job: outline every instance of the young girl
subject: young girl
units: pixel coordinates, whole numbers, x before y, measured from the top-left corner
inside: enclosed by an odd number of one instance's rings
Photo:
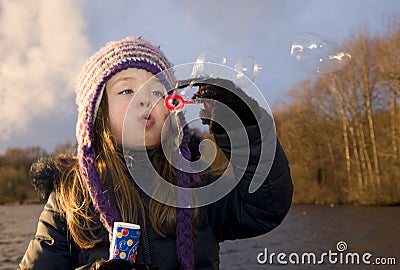
[[[190,160],[198,159],[198,142],[185,125],[182,113],[177,119],[181,122],[174,124],[169,111],[161,100],[171,79],[164,75],[155,80],[153,76],[172,67],[159,48],[140,38],[128,37],[119,41],[110,42],[89,58],[83,67],[76,84],[78,115],[76,130],[78,145],[77,156],[72,158],[65,156],[39,161],[31,167],[31,177],[39,192],[47,202],[40,217],[36,234],[19,265],[19,269],[219,269],[219,242],[256,236],[266,233],[279,225],[289,210],[292,197],[292,186],[288,162],[277,138],[273,164],[261,187],[254,193],[248,193],[249,185],[258,166],[264,166],[259,157],[261,153],[261,136],[265,131],[259,129],[257,122],[264,121],[267,114],[260,113],[257,103],[246,95],[229,80],[203,79],[194,83],[200,88],[193,98],[216,100],[231,108],[245,125],[251,149],[246,168],[236,186],[224,197],[207,205],[193,209],[176,207],[161,203],[141,190],[131,176],[123,152],[126,145],[135,150],[130,167],[141,163],[139,151],[145,149],[155,169],[163,179],[178,186],[189,187],[196,184],[197,174],[184,172],[172,166],[165,156],[161,144],[166,140],[177,140],[163,135],[162,129],[165,122],[170,121],[170,130],[183,125],[178,151]],[[135,265],[117,259],[109,260],[110,237],[115,221],[135,223],[142,227]],[[213,120],[217,118],[219,109],[207,107],[202,113],[203,124],[208,124],[218,146],[229,160],[234,145],[230,145],[229,137],[225,129]],[[132,127],[126,127],[133,134],[128,141],[123,139],[124,114],[132,106],[135,115]],[[202,183],[210,183],[217,178],[211,172],[200,175]],[[257,110],[254,114],[242,99],[252,104]],[[138,92],[142,85],[151,85],[154,79],[154,85]],[[227,88],[240,92],[241,98],[230,92]]]

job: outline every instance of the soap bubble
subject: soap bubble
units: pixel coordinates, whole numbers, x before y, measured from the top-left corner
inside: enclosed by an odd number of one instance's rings
[[[349,53],[339,50],[335,44],[328,41],[319,35],[312,33],[304,33],[295,37],[292,43],[291,50],[291,55],[305,67],[311,70],[317,74],[324,74],[334,72],[342,69],[350,62],[351,56]]]
[[[234,67],[235,72],[233,80],[239,87],[244,88],[248,86],[251,82],[255,80],[255,78],[261,69],[261,67],[255,58],[250,56],[249,56],[241,58],[237,61]],[[248,80],[250,79],[251,81]]]
[[[202,50],[198,55],[193,66],[192,72],[191,76],[194,77],[218,77],[218,69],[216,68],[208,69],[204,67],[207,66],[216,67],[213,65],[206,65],[208,64],[212,64],[225,65],[227,61],[226,57],[219,52],[214,50]]]
[[[295,57],[295,59],[299,61],[303,60],[318,61],[328,54],[334,52],[333,45],[325,40],[320,36],[316,34],[310,33],[304,33],[295,37],[292,44],[291,51],[291,56]]]
[[[342,69],[349,63],[351,59],[351,55],[348,53],[343,52],[339,52],[337,53],[328,55],[328,56],[323,58],[321,62],[316,71],[319,74],[325,74],[337,71]]]

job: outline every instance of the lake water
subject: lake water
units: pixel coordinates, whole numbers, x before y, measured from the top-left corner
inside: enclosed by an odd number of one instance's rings
[[[221,269],[276,269],[280,270],[295,269],[400,269],[400,207],[307,206],[296,205],[292,207],[288,215],[281,225],[270,233],[256,238],[223,242],[220,253],[221,261],[220,265]],[[16,269],[27,247],[29,241],[34,235],[38,218],[43,206],[39,205],[25,205],[21,206],[0,206],[0,270]],[[378,265],[374,262],[385,262],[385,265]],[[392,265],[395,259],[397,265]],[[355,264],[359,258],[359,264]]]

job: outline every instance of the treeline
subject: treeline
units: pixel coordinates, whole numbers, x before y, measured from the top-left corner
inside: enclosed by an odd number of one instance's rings
[[[0,204],[11,203],[38,202],[37,196],[33,186],[29,183],[29,170],[33,161],[39,157],[49,155],[45,150],[39,147],[28,147],[24,148],[10,148],[2,155],[0,155]],[[73,146],[70,142],[58,145],[51,154],[57,155],[56,154],[62,153],[73,150]]]
[[[353,36],[345,45],[352,56],[351,63],[343,70],[301,82],[294,87],[289,94],[290,101],[282,104],[274,110],[277,132],[290,160],[295,187],[295,203],[344,203],[367,204],[400,204],[400,98],[399,94],[400,78],[400,25],[396,17],[386,21],[386,33],[382,36],[372,36],[365,30]]]
[[[31,164],[34,159],[39,156],[45,154],[44,150],[43,150],[38,147],[27,147],[29,148],[22,149],[16,148],[8,149],[5,154],[0,156],[0,203],[14,202],[17,201],[22,203],[27,200],[31,200],[35,198],[35,191],[28,181],[28,171]]]

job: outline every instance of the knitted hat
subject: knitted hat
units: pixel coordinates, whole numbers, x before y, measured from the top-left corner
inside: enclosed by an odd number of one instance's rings
[[[76,135],[78,143],[78,157],[81,174],[83,179],[87,184],[90,196],[97,211],[99,212],[101,221],[112,238],[113,223],[120,220],[120,216],[115,206],[111,205],[109,198],[105,192],[98,172],[95,166],[96,153],[94,146],[94,134],[93,129],[95,116],[99,102],[103,93],[105,84],[112,76],[121,71],[128,68],[138,68],[143,69],[155,75],[172,67],[172,65],[166,58],[162,51],[142,38],[127,37],[121,40],[109,42],[88,59],[82,69],[75,84],[76,98],[76,102],[78,106],[78,119],[76,127]],[[178,209],[177,220],[177,255],[183,269],[192,269],[194,264],[193,256],[186,256],[193,253],[192,224],[192,211],[189,209]],[[177,170],[177,184],[187,187],[190,186],[190,175],[181,171]],[[171,77],[167,78],[164,75],[161,79],[166,87],[171,80]],[[187,145],[187,140],[183,140],[180,149],[188,150]],[[184,129],[184,135],[188,136],[188,130]],[[182,117],[179,118],[184,121]]]

